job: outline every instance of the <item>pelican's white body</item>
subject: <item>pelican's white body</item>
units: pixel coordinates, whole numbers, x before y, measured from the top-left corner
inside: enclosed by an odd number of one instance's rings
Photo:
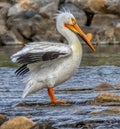
[[[39,62],[31,64],[29,64],[26,66],[30,69],[30,73],[28,76],[26,80],[27,84],[23,93],[23,98],[30,94],[31,94],[43,88],[50,87],[54,87],[62,83],[67,80],[74,74],[76,70],[79,66],[81,61],[82,53],[82,48],[80,42],[78,38],[74,33],[64,26],[64,22],[68,22],[69,23],[71,22],[70,17],[74,18],[74,16],[72,14],[68,13],[63,13],[58,15],[56,21],[57,19],[57,30],[66,38],[68,42],[67,47],[69,47],[71,49],[71,53],[69,55],[62,58],[55,59],[51,61],[43,62]],[[26,50],[22,50],[14,55],[13,56],[13,61],[16,61],[18,55],[19,58],[20,53],[25,53],[25,51],[29,51],[29,47],[27,48],[26,46]],[[50,42],[49,42],[44,42],[47,43],[49,46]],[[33,44],[33,50],[31,51],[34,51],[34,46]],[[63,43],[63,48],[60,49],[64,49],[64,45]],[[54,45],[53,48],[54,50]],[[38,44],[39,46],[39,43]]]
[[[27,85],[23,93],[23,98],[30,94],[31,94],[43,88],[48,87],[53,87],[58,85],[69,79],[75,72],[76,70],[79,66],[81,61],[82,53],[81,44],[80,46],[79,40],[69,47],[73,48],[72,49],[72,53],[71,56],[59,59],[60,60],[54,60],[54,62],[47,62],[47,63],[42,65],[38,63],[29,65],[28,66],[31,72],[29,76],[28,76],[26,80],[27,84]],[[75,34],[74,36],[76,36]]]

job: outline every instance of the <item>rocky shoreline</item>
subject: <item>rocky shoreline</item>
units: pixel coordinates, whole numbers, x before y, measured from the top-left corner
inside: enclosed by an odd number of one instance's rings
[[[73,13],[76,18],[78,23],[81,27],[86,33],[89,32],[93,33],[93,38],[92,42],[95,44],[120,44],[120,35],[119,37],[120,29],[120,1],[118,0],[112,0],[114,1],[108,0],[55,0],[57,1],[51,0],[42,0],[44,1],[36,0],[1,0],[0,3],[0,43],[1,45],[18,44],[24,44],[28,42],[48,40],[51,41],[65,41],[63,37],[59,35],[60,34],[56,31],[55,24],[54,14],[55,14],[60,10],[68,10]]]

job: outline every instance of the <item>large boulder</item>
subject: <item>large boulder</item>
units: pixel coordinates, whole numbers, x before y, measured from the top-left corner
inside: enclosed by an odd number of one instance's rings
[[[92,28],[94,28],[93,35],[94,35],[93,39],[96,44],[120,44],[120,40],[119,36],[118,36],[120,32],[120,28],[119,25],[120,23],[119,16],[111,14],[97,14],[95,15],[94,15],[91,25]]]

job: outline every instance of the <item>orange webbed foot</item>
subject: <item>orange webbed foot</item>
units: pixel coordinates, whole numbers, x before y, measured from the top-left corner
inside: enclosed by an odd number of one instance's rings
[[[66,104],[68,102],[65,100],[52,100],[51,103],[54,104]]]
[[[65,100],[57,100],[54,94],[53,88],[51,87],[48,88],[48,93],[50,97],[51,101],[51,103],[56,104],[66,104],[68,102]]]

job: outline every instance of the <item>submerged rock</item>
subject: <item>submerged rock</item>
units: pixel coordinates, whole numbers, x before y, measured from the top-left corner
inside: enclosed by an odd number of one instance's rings
[[[19,116],[14,118],[13,118],[9,120],[2,124],[2,125],[0,129],[30,129],[31,127],[35,125],[35,123],[29,119],[25,117],[21,116]]]
[[[113,86],[107,83],[103,83],[99,85],[94,88],[94,90],[100,91],[105,90],[113,90],[115,88]]]
[[[118,107],[109,107],[109,108],[102,110],[96,110],[91,112],[90,114],[95,115],[109,115],[111,116],[118,115],[119,117],[120,113],[120,108]]]
[[[101,93],[93,100],[88,101],[87,104],[98,105],[119,105],[120,101],[120,96],[113,93],[109,93],[105,92],[107,93]]]

